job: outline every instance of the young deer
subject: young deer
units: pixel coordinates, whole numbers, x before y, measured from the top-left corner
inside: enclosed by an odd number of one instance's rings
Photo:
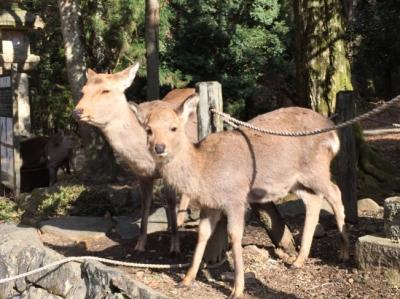
[[[73,113],[77,120],[90,124],[100,129],[117,154],[126,161],[130,168],[139,179],[142,196],[141,221],[140,235],[135,248],[138,251],[144,251],[147,238],[147,224],[152,198],[153,180],[159,177],[154,161],[147,148],[147,139],[145,131],[139,123],[135,115],[130,108],[125,96],[124,91],[131,85],[139,67],[138,62],[132,66],[116,74],[98,74],[89,69],[87,73],[87,82],[82,91],[82,96]],[[149,111],[154,107],[163,106],[178,107],[186,98],[194,93],[194,89],[181,89],[172,91],[167,95],[163,101],[156,101],[148,103],[144,103],[142,109]],[[171,218],[171,229],[172,233],[171,246],[171,252],[179,252],[179,239],[177,234],[176,207],[174,192],[168,192],[168,205]],[[195,113],[187,127],[187,131],[191,139],[197,140],[197,127]],[[186,210],[190,199],[183,194],[181,202],[180,210]],[[178,225],[183,223],[184,214],[179,213]]]
[[[235,272],[235,282],[230,298],[241,298],[244,288],[244,275],[241,244],[244,227],[244,217],[246,206],[250,203],[273,201],[285,196],[289,192],[293,192],[303,199],[306,209],[306,216],[300,252],[293,265],[298,268],[303,265],[309,253],[315,228],[318,221],[322,197],[325,197],[333,208],[341,238],[340,259],[348,259],[348,239],[345,231],[344,212],[340,190],[330,179],[330,163],[339,149],[339,142],[336,131],[308,137],[281,137],[263,134],[243,128],[212,134],[197,144],[193,144],[184,134],[184,127],[188,117],[197,106],[198,96],[192,96],[176,111],[166,107],[161,107],[146,115],[137,108],[136,113],[142,115],[143,123],[147,133],[149,148],[155,158],[159,171],[169,184],[199,203],[202,208],[202,212],[198,234],[198,240],[191,266],[180,285],[189,286],[196,276],[208,240],[214,229],[216,224],[222,213],[226,214],[228,221],[228,232],[232,244]],[[270,129],[294,131],[328,127],[332,125],[330,120],[309,109],[297,108],[285,108],[261,115],[250,121],[253,125]]]

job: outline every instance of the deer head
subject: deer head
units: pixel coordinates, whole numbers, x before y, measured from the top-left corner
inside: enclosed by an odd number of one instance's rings
[[[98,127],[104,127],[113,120],[118,118],[120,114],[127,109],[127,101],[124,92],[132,83],[135,77],[139,67],[139,63],[135,63],[135,64],[118,73],[112,74],[99,74],[88,68],[87,75],[87,81],[85,85],[82,89],[82,96],[75,109],[73,115],[77,120],[85,122]]]
[[[196,109],[199,99],[198,95],[196,93],[195,95],[189,96],[182,105],[175,110],[168,107],[162,106],[151,111],[148,115],[144,115],[137,106],[131,106],[131,108],[136,114],[142,125],[145,129],[147,134],[147,142],[150,151],[156,160],[160,161],[173,159],[171,158],[178,154],[184,142],[189,140],[185,132],[185,126],[190,116]]]

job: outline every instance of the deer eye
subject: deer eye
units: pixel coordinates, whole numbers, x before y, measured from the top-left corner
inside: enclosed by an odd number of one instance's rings
[[[102,90],[102,94],[106,94],[110,92],[110,90]]]
[[[177,131],[177,127],[172,127],[170,129],[172,132],[176,132]]]
[[[152,135],[152,131],[151,128],[147,127],[146,130],[147,135],[151,136]]]

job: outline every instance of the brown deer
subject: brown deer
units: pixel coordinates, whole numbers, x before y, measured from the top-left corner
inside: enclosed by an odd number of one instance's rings
[[[153,191],[153,180],[159,177],[154,161],[147,148],[147,137],[145,131],[139,123],[134,113],[129,107],[124,92],[132,83],[139,67],[138,62],[132,66],[118,73],[112,74],[101,74],[89,69],[87,73],[87,82],[82,89],[82,97],[76,106],[73,114],[76,119],[99,128],[116,153],[127,162],[131,171],[138,177],[142,194],[141,199],[141,222],[140,235],[134,250],[144,251],[147,238],[147,226]],[[162,100],[142,104],[143,111],[151,111],[152,107],[165,106],[178,107],[186,98],[194,93],[194,89],[187,88],[172,91]],[[171,218],[170,224],[172,233],[171,242],[171,252],[179,252],[179,239],[177,233],[177,225],[183,224],[184,214],[180,213],[177,224],[175,208],[176,204],[174,192],[168,192],[168,205]],[[191,139],[197,140],[197,127],[195,113],[186,127]],[[183,194],[179,211],[186,210],[190,199]]]
[[[244,218],[245,210],[249,203],[258,203],[277,200],[292,191],[303,199],[306,209],[306,216],[300,251],[293,265],[300,268],[308,257],[316,224],[318,220],[322,198],[325,197],[333,208],[341,238],[340,259],[348,259],[348,239],[345,231],[344,212],[340,189],[330,180],[330,163],[339,149],[339,141],[336,131],[308,137],[282,137],[262,134],[245,128],[211,134],[197,144],[193,144],[185,135],[184,128],[189,116],[197,107],[198,96],[191,96],[177,111],[167,107],[159,107],[146,115],[138,108],[136,112],[142,120],[148,136],[149,149],[156,160],[158,169],[169,184],[187,195],[201,206],[202,212],[198,234],[198,240],[191,266],[180,286],[189,286],[195,278],[208,240],[214,229],[216,224],[222,213],[227,216],[229,236],[232,244],[235,272],[235,282],[230,298],[241,298],[244,288],[244,275],[241,244],[244,227]],[[283,108],[254,118],[249,122],[256,126],[278,130],[294,131],[328,127],[332,125],[331,121],[312,110],[300,108]]]

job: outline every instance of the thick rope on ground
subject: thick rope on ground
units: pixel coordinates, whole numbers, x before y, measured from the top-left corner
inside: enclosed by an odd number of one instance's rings
[[[210,109],[211,112],[220,116],[227,123],[235,128],[241,126],[266,134],[279,136],[294,137],[299,137],[315,135],[324,133],[335,130],[340,129],[353,125],[358,122],[379,113],[393,105],[400,102],[400,94],[398,96],[366,113],[360,115],[352,119],[336,125],[330,127],[318,129],[310,131],[279,131],[271,130],[264,128],[257,127],[245,122],[239,120],[234,118],[228,114],[218,111],[214,109]]]
[[[92,260],[114,265],[129,267],[145,268],[162,269],[168,269],[187,268],[191,263],[177,264],[152,264],[136,263],[117,261],[109,259],[99,257],[91,256],[81,256],[79,257],[68,257],[61,260],[57,261],[36,269],[20,274],[6,278],[0,279],[0,284],[6,283],[38,273],[48,269],[70,262],[79,262],[81,263],[85,261]]]
[[[0,284],[4,284],[22,278],[41,272],[48,269],[53,268],[66,263],[71,262],[76,262],[83,263],[81,262],[92,260],[105,263],[119,266],[130,267],[142,268],[161,269],[181,269],[189,267],[192,264],[188,263],[168,264],[153,264],[137,263],[117,261],[109,259],[99,257],[91,256],[81,256],[77,257],[68,257],[33,270],[13,276],[6,278],[0,279]],[[227,261],[225,257],[220,262],[211,265],[207,265],[203,268],[213,269],[220,266]]]

